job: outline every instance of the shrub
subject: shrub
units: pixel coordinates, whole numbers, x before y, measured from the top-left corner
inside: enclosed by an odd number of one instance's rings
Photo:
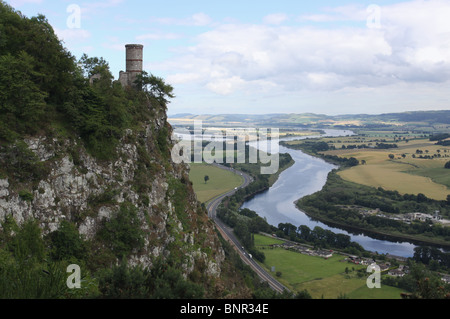
[[[35,181],[39,180],[48,174],[48,167],[46,167],[28,147],[24,141],[18,141],[13,144],[7,145],[4,147],[0,147],[0,168],[5,171],[8,176],[18,181],[23,182]]]
[[[116,215],[109,220],[104,220],[101,228],[97,235],[98,239],[108,246],[117,258],[128,257],[134,249],[138,250],[143,248],[144,244],[144,234],[140,227],[140,222],[137,213],[137,209],[130,203],[123,203]]]
[[[23,190],[19,192],[19,196],[22,200],[30,202],[32,202],[34,198],[33,194],[27,191]]]
[[[85,259],[87,250],[86,244],[76,228],[71,222],[63,221],[60,226],[58,230],[49,234],[49,238],[51,242],[51,255],[52,259],[60,261],[63,260],[67,260],[73,257],[79,260]]]
[[[37,222],[30,220],[24,223],[21,228],[13,238],[9,244],[9,250],[13,252],[13,256],[19,261],[32,260],[42,261],[45,257],[45,245],[41,235],[42,232]]]

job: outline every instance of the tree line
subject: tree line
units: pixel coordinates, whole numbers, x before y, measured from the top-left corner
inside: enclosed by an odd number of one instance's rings
[[[312,229],[305,225],[301,225],[297,227],[289,223],[279,223],[276,235],[281,238],[285,238],[295,242],[311,244],[318,249],[335,249],[344,252],[356,255],[367,255],[367,253],[362,246],[355,242],[352,242],[350,236],[343,234],[337,234],[331,231],[318,226],[317,226]]]

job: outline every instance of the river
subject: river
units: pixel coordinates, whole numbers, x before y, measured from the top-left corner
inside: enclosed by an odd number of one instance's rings
[[[338,167],[328,163],[321,159],[308,155],[300,151],[287,148],[280,145],[279,153],[289,153],[295,162],[295,164],[280,174],[278,181],[268,190],[256,196],[244,203],[243,208],[247,208],[258,213],[258,215],[266,219],[269,224],[276,226],[280,223],[290,223],[296,226],[305,225],[312,229],[317,226],[330,230],[334,232],[349,235],[353,241],[358,243],[368,251],[404,257],[412,257],[414,254],[414,249],[416,245],[406,242],[395,242],[377,239],[364,235],[357,235],[338,228],[330,227],[320,222],[314,221],[296,207],[295,202],[299,199],[312,194],[321,190],[325,184],[329,173]],[[333,130],[324,130],[326,134],[323,136],[335,136],[333,137],[353,135],[350,131]],[[303,139],[308,137],[280,139],[283,141]]]

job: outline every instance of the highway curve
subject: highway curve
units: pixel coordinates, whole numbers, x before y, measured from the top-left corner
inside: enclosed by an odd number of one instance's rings
[[[254,180],[250,176],[242,172],[216,164],[215,166],[219,168],[233,172],[235,174],[242,176],[244,180],[243,184],[239,187],[225,194],[218,196],[208,203],[207,208],[209,216],[213,220],[224,239],[231,243],[239,254],[244,263],[250,266],[260,278],[263,281],[267,282],[272,289],[282,294],[283,290],[289,291],[287,288],[276,280],[254,260],[250,257],[238,240],[235,236],[232,229],[225,225],[217,216],[217,209],[223,200],[227,197],[234,195],[237,190],[247,187]]]

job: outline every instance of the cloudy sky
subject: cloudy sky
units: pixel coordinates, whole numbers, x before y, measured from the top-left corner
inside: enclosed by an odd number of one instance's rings
[[[274,113],[302,113],[306,112],[328,114],[368,113],[373,114],[419,110],[450,110],[450,0],[406,1],[374,0],[370,1],[228,0],[166,0],[162,1],[112,0],[77,1],[73,0],[11,0],[5,1],[27,16],[45,15],[69,50],[78,58],[84,53],[107,60],[115,77],[125,68],[124,44],[140,43],[145,45],[145,70],[162,77],[175,88],[176,99],[169,105],[169,114],[183,113],[206,114],[235,113],[255,114]]]

